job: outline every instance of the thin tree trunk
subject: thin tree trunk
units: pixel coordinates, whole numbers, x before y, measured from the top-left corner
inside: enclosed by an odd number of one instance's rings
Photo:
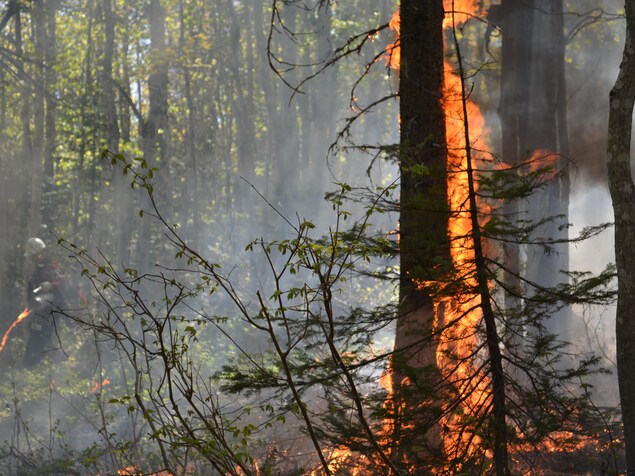
[[[232,191],[235,204],[235,211],[240,214],[249,213],[247,207],[249,192],[249,186],[243,181],[242,176],[253,183],[256,155],[254,120],[253,86],[249,83],[253,80],[251,72],[246,75],[237,67],[243,60],[241,41],[241,35],[249,34],[249,29],[244,27],[244,23],[239,23],[239,17],[232,2],[228,1],[226,7],[231,19],[230,42],[234,57],[230,64],[235,99],[232,106],[235,110],[236,129],[238,134],[236,144],[238,155],[238,174],[234,174]],[[236,244],[242,247],[239,243],[247,240],[248,236],[241,236]],[[242,226],[237,232],[241,233],[246,230]],[[244,21],[249,21],[249,19],[243,16]]]
[[[34,90],[33,115],[33,143],[32,152],[29,158],[31,165],[31,211],[29,219],[29,235],[39,235],[42,222],[43,163],[44,151],[44,119],[45,115],[44,100],[45,88],[43,56],[46,42],[45,19],[43,0],[34,0],[32,6],[32,14],[35,56],[35,65],[33,78]]]
[[[24,176],[29,177],[31,173],[31,158],[33,155],[33,147],[31,133],[31,125],[30,121],[31,113],[31,88],[28,81],[22,80],[21,95],[21,166]],[[20,77],[26,78],[25,57],[25,52],[22,35],[22,13],[19,9],[15,15],[15,46],[16,56],[20,58],[17,66]],[[21,204],[20,209],[26,211],[21,216],[21,235],[29,234],[28,224],[31,213],[30,187],[25,185],[22,189]]]
[[[13,280],[9,277],[8,268],[8,260],[11,247],[3,246],[0,249],[0,302],[9,303],[11,294],[10,283]],[[7,135],[6,130],[7,124],[6,120],[7,104],[6,95],[7,97],[5,78],[6,80],[6,71],[0,71],[0,144],[5,144]],[[11,243],[11,232],[15,233],[15,224],[10,218],[9,207],[0,207],[0,243]],[[10,183],[8,161],[0,161],[0,203],[4,204],[9,203],[10,192],[14,191],[9,189]],[[4,304],[4,311],[0,312],[0,332],[4,333],[11,321],[11,307]]]
[[[298,198],[299,186],[294,179],[289,181],[289,177],[298,177],[300,168],[299,156],[300,152],[298,106],[297,98],[292,98],[293,92],[290,87],[277,80],[274,85],[274,93],[281,112],[275,116],[277,123],[273,125],[273,130],[276,161],[272,165],[273,184],[272,195],[273,201],[281,206],[282,211],[294,209]],[[275,46],[284,51],[284,57],[288,64],[299,65],[299,45],[296,39],[289,38],[286,34],[278,35],[280,43]],[[292,3],[287,5],[280,1],[280,21],[291,32],[298,32],[301,28],[298,24],[298,6]],[[295,68],[291,68],[284,76],[286,81],[292,85],[297,84],[298,76]]]
[[[120,141],[121,137],[117,113],[117,99],[114,86],[115,79],[113,75],[115,47],[115,15],[111,0],[103,0],[102,5],[104,19],[105,41],[102,68],[100,78],[103,92],[101,104],[104,115],[106,139],[106,146],[111,153],[115,154],[119,153]],[[113,168],[112,191],[113,195],[111,199],[114,203],[114,209],[117,234],[116,255],[118,264],[129,266],[129,247],[132,230],[131,229],[130,211],[131,207],[126,206],[130,199],[128,179],[123,175],[121,164]]]
[[[76,190],[82,190],[85,183],[84,168],[89,146],[88,141],[87,132],[89,124],[88,112],[89,100],[88,94],[84,94],[80,100],[80,129],[82,132],[80,136],[77,182],[75,186]],[[93,78],[92,74],[93,66],[93,35],[94,13],[94,0],[89,0],[87,7],[87,11],[86,48],[85,57],[82,65],[84,82],[86,91],[92,91]],[[82,201],[81,194],[76,194],[74,198],[73,237],[77,237],[79,232],[80,217],[80,213],[82,206]],[[92,190],[84,190],[84,194],[88,202],[92,204],[94,195]],[[86,228],[84,243],[91,243],[90,226]],[[89,205],[88,208],[89,214],[89,221],[94,224],[94,218],[92,214],[93,207]]]
[[[149,99],[148,117],[142,127],[142,137],[144,157],[149,167],[160,166],[159,172],[156,176],[155,193],[159,205],[165,209],[168,205],[167,201],[163,197],[167,196],[167,191],[169,168],[167,161],[168,107],[168,64],[165,27],[166,12],[160,0],[151,0],[148,11],[150,30],[150,74],[148,79]],[[152,228],[150,219],[143,219],[137,245],[137,268],[141,273],[149,271],[151,257],[152,243]],[[142,207],[146,209],[151,207],[149,202],[145,196],[142,200]]]
[[[303,134],[303,140],[306,144],[309,152],[310,162],[304,168],[303,183],[308,184],[307,196],[312,200],[321,200],[327,180],[328,170],[326,166],[327,147],[334,135],[334,126],[337,122],[335,116],[335,109],[337,97],[337,69],[340,65],[333,65],[321,73],[319,81],[312,85],[313,89],[307,96],[311,105],[311,117],[306,130]],[[318,8],[317,19],[313,28],[317,33],[317,61],[326,62],[332,59],[334,54],[332,31],[332,7],[325,4]],[[372,114],[366,119],[371,121],[377,119]]]
[[[635,276],[633,272],[635,268],[635,186],[633,182],[630,160],[633,109],[635,102],[635,4],[631,1],[625,1],[626,21],[626,37],[622,61],[617,80],[610,94],[610,105],[608,129],[607,160],[609,187],[613,205],[615,220],[615,249],[618,280],[618,294],[616,324],[617,367],[626,453],[627,475],[635,475],[635,381],[632,377],[632,372],[635,367]]]
[[[56,129],[57,107],[56,84],[57,77],[56,72],[56,38],[57,34],[56,23],[56,16],[58,5],[58,0],[49,0],[46,5],[46,41],[44,47],[44,60],[45,108],[44,175],[44,187],[47,197],[45,201],[43,218],[46,225],[51,229],[55,221],[55,201],[51,194],[55,188],[54,174],[55,170],[55,154],[57,133]]]
[[[491,376],[492,409],[494,441],[493,456],[494,470],[497,476],[510,476],[508,457],[508,437],[506,417],[506,393],[502,354],[500,347],[501,340],[498,332],[492,297],[490,293],[489,273],[484,248],[484,238],[482,234],[479,219],[479,208],[477,203],[476,182],[474,163],[472,154],[464,68],[456,28],[453,27],[453,36],[457,57],[463,120],[465,143],[466,173],[467,177],[470,224],[474,249],[474,262],[477,292],[480,298],[486,333],[486,339]]]
[[[127,97],[122,94],[118,94],[119,127],[120,131],[121,139],[125,144],[131,142],[131,129],[132,125],[131,112],[131,108],[127,98],[132,97],[131,88],[131,79],[130,74],[131,65],[129,60],[128,60],[131,48],[130,28],[131,26],[129,21],[125,21],[123,28],[123,33],[120,45],[120,57],[124,58],[121,62],[121,87],[126,91]],[[121,15],[125,18],[129,18],[129,7],[127,4],[125,9]]]
[[[182,0],[179,0],[179,8],[180,34],[179,39],[182,61],[182,71],[185,89],[187,129],[185,135],[186,142],[187,160],[189,164],[189,174],[186,179],[188,183],[184,191],[184,202],[182,211],[184,223],[192,223],[191,227],[186,228],[188,235],[191,239],[193,248],[198,250],[198,240],[200,231],[199,190],[198,163],[196,153],[196,145],[195,102],[192,94],[191,77],[189,66],[187,63],[188,57],[185,51],[185,22],[184,5]]]

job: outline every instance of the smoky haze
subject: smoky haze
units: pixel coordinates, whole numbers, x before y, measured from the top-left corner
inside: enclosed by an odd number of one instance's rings
[[[0,387],[6,405],[0,412],[0,473],[16,474],[20,464],[34,464],[40,454],[63,461],[83,458],[82,475],[134,465],[129,451],[116,452],[116,441],[137,441],[148,425],[126,405],[135,405],[124,398],[114,410],[107,401],[134,393],[126,351],[70,317],[95,323],[102,317],[118,315],[98,298],[101,291],[115,299],[108,289],[91,286],[82,270],[87,262],[68,257],[82,248],[100,267],[107,264],[124,275],[127,269],[198,282],[195,273],[166,271],[189,266],[165,239],[166,228],[156,220],[143,186],[133,186],[135,173],[152,173],[153,196],[159,211],[189,245],[236,280],[239,294],[252,306],[259,288],[273,292],[270,264],[261,253],[244,252],[254,239],[279,240],[295,238],[294,227],[306,218],[317,226],[311,235],[320,237],[336,226],[336,213],[325,197],[343,184],[374,190],[397,182],[398,166],[375,147],[399,143],[397,100],[382,101],[350,124],[347,120],[380,98],[395,93],[397,82],[380,53],[394,38],[387,28],[370,36],[361,49],[304,82],[340,52],[337,48],[359,33],[389,22],[395,1],[298,2],[149,0],[144,2],[57,0],[15,8],[23,2],[2,2],[0,65],[0,329],[4,333],[29,301],[28,281],[34,265],[24,254],[27,238],[38,236],[47,244],[46,253],[64,267],[70,316],[60,316],[53,340],[57,349],[36,366],[26,366],[23,359],[29,330],[23,325],[16,327],[0,357],[5,377]],[[572,164],[571,219],[576,228],[611,220],[604,164],[609,91],[616,76],[622,45],[623,19],[615,17],[620,2],[567,1],[565,29],[572,33],[567,46],[567,111]],[[343,314],[358,305],[379,306],[396,301],[394,286],[353,277],[336,300],[336,311]],[[217,326],[199,328],[200,375],[210,379],[231,358],[240,358]],[[494,154],[500,149],[499,86],[491,71],[483,73],[473,98],[483,106]],[[571,251],[572,268],[600,270],[612,257],[610,238],[604,235],[590,247]],[[266,340],[237,317],[227,331],[248,355],[269,349]],[[203,312],[222,317],[236,314],[227,294],[221,300],[198,296],[175,313]],[[594,332],[587,341],[612,357],[611,319],[600,311],[587,317]],[[133,282],[114,307],[140,292],[148,302],[165,299],[164,281],[147,284]],[[486,25],[466,28],[466,48],[487,61],[482,45]],[[373,217],[372,224],[386,236],[398,229],[396,212]],[[311,447],[296,433],[286,447],[302,460]],[[261,403],[257,397],[236,400],[218,392],[232,411]],[[343,205],[353,220],[363,218],[367,204],[348,201]],[[387,349],[393,340],[390,329],[377,334],[376,348]],[[298,284],[304,277],[285,276],[280,285],[286,289]],[[79,247],[57,246],[58,237]],[[395,265],[389,258],[368,266]],[[273,266],[283,265],[285,257],[272,258]],[[489,47],[496,62],[496,37]],[[152,372],[152,365],[146,361],[138,367]],[[109,432],[98,431],[105,421]],[[272,2],[280,9],[272,15]]]
[[[45,253],[65,268],[69,313],[79,319],[124,326],[81,273],[87,263],[68,258],[76,249],[57,246],[58,237],[83,249],[103,267],[108,261],[114,270],[136,269],[141,274],[185,264],[173,258],[177,251],[167,243],[143,187],[131,187],[134,172],[151,173],[156,204],[170,225],[177,224],[180,235],[204,257],[232,271],[244,295],[253,296],[256,289],[265,289],[271,278],[264,256],[243,251],[251,239],[292,239],[295,225],[306,218],[316,225],[314,237],[326,233],[337,217],[324,195],[338,188],[336,182],[367,187],[371,153],[344,150],[352,144],[346,136],[330,151],[346,118],[392,90],[384,61],[380,59],[357,88],[352,102],[350,85],[391,39],[383,31],[353,59],[336,64],[296,90],[292,89],[334,57],[336,48],[355,34],[387,22],[395,5],[391,1],[342,3],[326,8],[325,2],[281,2],[271,27],[271,3],[251,0],[199,2],[152,0],[147,2],[85,1],[40,2],[31,9],[17,8],[22,2],[2,2],[2,44],[0,135],[0,264],[1,330],[7,330],[29,299],[28,281],[34,265],[24,254],[27,237],[40,237],[47,246]],[[133,440],[147,427],[133,415],[105,404],[111,396],[131,394],[125,352],[107,340],[101,341],[87,326],[60,315],[52,341],[60,348],[30,367],[22,359],[30,330],[24,323],[16,327],[0,357],[6,376],[2,399],[13,401],[0,419],[0,440],[7,443],[0,462],[8,475],[43,451],[54,457],[80,460],[78,453],[94,449],[110,472],[135,462],[113,456],[113,441]],[[351,138],[370,147],[398,142],[395,100],[380,104],[351,126]],[[229,342],[212,327],[199,330],[208,346],[201,349],[204,376],[220,370]],[[248,353],[264,350],[259,335],[247,332],[238,317],[229,330]],[[369,172],[374,185],[387,185],[396,179],[396,167],[382,157]],[[231,306],[202,298],[187,305],[219,315],[232,315]],[[148,302],[166,297],[160,284],[132,284]],[[396,228],[395,216],[375,219],[376,225],[389,231]],[[354,217],[363,216],[366,205],[346,204]],[[353,298],[340,300],[341,310],[357,304]],[[376,298],[378,304],[392,298],[389,290]],[[30,439],[44,436],[48,443],[30,445]],[[107,420],[109,436],[96,431]],[[100,465],[83,469],[95,475]]]

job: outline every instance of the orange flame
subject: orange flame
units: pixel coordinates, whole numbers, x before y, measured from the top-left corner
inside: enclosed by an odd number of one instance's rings
[[[91,381],[91,384],[90,393],[94,394],[100,392],[103,388],[104,387],[110,384],[110,382],[108,378],[104,378],[101,383],[95,380]]]
[[[2,352],[8,341],[10,334],[20,322],[30,315],[32,311],[28,308],[25,308],[23,311],[12,324],[7,331],[6,331],[0,344],[0,352]]]
[[[128,467],[118,469],[116,474],[119,476],[143,476],[143,472],[134,466],[126,466]],[[174,476],[173,474],[165,470],[161,470],[163,471],[149,473],[155,476]],[[98,473],[97,476],[101,476],[101,473]],[[180,470],[179,473],[180,475]]]
[[[472,151],[472,160],[479,158],[480,152],[487,149],[482,138],[486,130],[483,116],[475,102],[465,99],[461,78],[457,77],[451,64],[446,57],[444,69],[444,96],[443,103],[446,119],[446,137],[448,153],[448,197],[451,213],[448,223],[448,230],[451,246],[451,256],[456,269],[464,276],[465,284],[470,287],[475,286],[474,259],[474,247],[472,235],[472,219],[469,203],[467,164],[467,147]],[[472,454],[481,442],[479,437],[462,430],[462,418],[476,416],[478,409],[487,406],[489,381],[485,379],[472,379],[468,377],[476,373],[472,357],[479,343],[476,330],[481,319],[479,310],[480,298],[476,295],[465,295],[449,299],[444,308],[444,315],[439,315],[439,328],[443,329],[437,354],[437,363],[442,372],[448,374],[448,380],[452,382],[462,402],[462,416],[457,412],[451,412],[441,424],[445,428],[443,440],[446,452],[458,455]],[[476,0],[445,0],[446,17],[443,24],[444,28],[452,28],[454,24],[463,23],[479,12]],[[468,122],[470,129],[470,144],[466,143],[465,127]],[[450,12],[454,6],[454,15]]]
[[[388,65],[395,70],[400,70],[400,45],[399,41],[400,35],[400,13],[398,8],[393,14],[391,19],[389,25],[390,30],[395,32],[395,39],[394,43],[389,44],[386,49],[387,56],[386,60]]]
[[[559,174],[558,166],[558,162],[561,156],[560,154],[546,149],[537,149],[532,154],[528,160],[524,164],[530,173],[539,173],[541,180],[548,181],[554,179]]]
[[[122,468],[117,471],[117,475],[122,476],[135,476],[143,474],[138,470],[138,469],[133,466],[127,466],[129,467]]]
[[[486,379],[472,379],[468,376],[477,374],[476,349],[480,344],[477,329],[481,319],[479,310],[480,298],[476,295],[463,295],[437,302],[437,329],[443,329],[437,353],[437,365],[446,380],[452,383],[461,401],[460,411],[449,412],[441,424],[444,449],[450,461],[457,456],[472,456],[482,441],[480,437],[466,431],[462,421],[474,419],[480,410],[491,405],[490,380]],[[455,75],[451,63],[446,59],[445,64],[443,104],[445,112],[446,124],[448,187],[448,201],[452,213],[448,223],[448,233],[451,243],[451,256],[456,269],[460,271],[466,285],[470,287],[474,284],[474,247],[472,239],[472,225],[469,204],[466,146],[471,149],[473,160],[482,160],[487,149],[482,138],[486,131],[484,118],[476,104],[469,100],[465,101],[467,119],[463,110],[464,94],[460,78]],[[538,149],[522,164],[520,173],[536,174],[536,180],[551,181],[559,175],[558,165],[561,155],[550,150]],[[455,25],[466,21],[479,13],[477,0],[443,0],[446,13],[443,28],[451,28]],[[550,434],[551,441],[546,440],[540,444],[544,453],[575,451],[595,443],[589,439],[581,439],[572,433],[562,431]],[[387,49],[389,56],[387,60],[391,67],[398,70],[400,65],[399,28],[400,22],[398,9],[390,22],[390,29],[396,33],[395,41]],[[470,144],[465,143],[465,125],[467,121],[470,129]],[[478,203],[479,210],[486,212],[491,205],[484,203]],[[387,435],[391,432],[391,423],[387,422],[383,428]],[[385,405],[394,404],[390,394]],[[491,459],[492,450],[486,450],[485,455]],[[479,216],[482,225],[487,218]],[[422,286],[431,283],[416,283]],[[380,385],[389,384],[387,380]]]
[[[478,15],[479,13],[479,0],[444,0],[445,17],[443,23],[443,28],[452,28],[452,20],[453,22],[452,14],[454,8],[454,20],[455,24],[461,24]]]
[[[466,278],[466,286],[474,285],[473,271],[474,251],[471,233],[472,227],[469,203],[466,145],[472,149],[474,158],[479,159],[479,151],[486,150],[482,137],[485,131],[485,121],[477,105],[468,99],[465,104],[468,118],[464,117],[464,95],[460,78],[455,75],[453,66],[445,58],[444,65],[444,92],[443,103],[446,119],[446,137],[448,153],[447,163],[448,179],[448,201],[452,214],[448,221],[448,232],[451,243],[451,256],[455,266]],[[477,311],[479,302],[478,296],[460,296],[437,303],[437,327],[443,330],[437,354],[437,366],[453,384],[463,401],[463,414],[468,417],[475,414],[477,408],[481,408],[489,397],[486,391],[489,383],[484,378],[473,384],[468,376],[474,373],[470,357],[478,343],[476,332],[481,316]],[[444,430],[443,442],[446,452],[457,452],[470,454],[480,441],[479,437],[460,430],[460,422],[456,416],[449,416],[440,424]],[[445,16],[442,27],[451,28],[454,24],[463,23],[479,13],[478,0],[444,0]],[[388,46],[389,62],[394,69],[399,69],[400,53],[399,41],[400,27],[399,9],[390,20],[390,29],[396,32],[395,42]],[[465,144],[465,122],[469,122],[471,143]]]
[[[443,28],[452,28],[453,17],[452,13],[454,13],[454,20],[455,24],[460,24],[479,14],[479,9],[478,0],[444,0],[445,17],[443,21]],[[387,56],[387,63],[393,70],[400,70],[400,12],[398,8],[393,14],[389,23],[389,29],[395,32],[395,41],[387,46],[386,50]]]

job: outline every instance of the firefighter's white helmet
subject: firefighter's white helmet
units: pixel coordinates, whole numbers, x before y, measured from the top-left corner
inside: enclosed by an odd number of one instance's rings
[[[27,257],[33,256],[43,251],[46,247],[44,241],[39,238],[35,237],[30,237],[27,241],[25,245],[25,249],[24,254]]]

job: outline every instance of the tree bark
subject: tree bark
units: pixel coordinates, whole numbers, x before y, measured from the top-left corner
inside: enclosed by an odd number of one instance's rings
[[[635,366],[635,257],[635,186],[633,182],[630,161],[632,118],[635,99],[635,6],[632,1],[625,1],[626,23],[626,37],[622,61],[617,80],[610,94],[610,105],[608,129],[607,163],[609,186],[615,217],[615,249],[618,280],[618,293],[616,321],[617,366],[626,453],[627,475],[635,474],[635,381],[632,377],[632,371]]]
[[[167,163],[168,107],[168,63],[165,26],[166,12],[160,0],[150,0],[148,11],[150,30],[150,60],[151,68],[148,80],[149,100],[148,116],[142,127],[142,139],[144,156],[149,168],[159,165],[159,171],[156,177],[158,182],[155,187],[155,193],[159,205],[165,210],[169,205],[163,197],[167,194],[166,188],[168,181],[169,168]],[[152,244],[151,239],[152,232],[150,219],[144,219],[141,223],[141,228],[137,244],[137,268],[141,273],[149,271]],[[144,197],[142,204],[143,209],[149,210],[150,204]]]
[[[104,25],[105,43],[100,77],[103,94],[101,100],[105,124],[106,146],[111,153],[115,154],[119,153],[121,134],[117,114],[117,103],[114,84],[115,78],[113,72],[114,67],[115,41],[115,15],[111,0],[103,0],[102,4]],[[117,263],[128,267],[130,258],[129,247],[132,233],[131,224],[131,207],[125,205],[130,201],[128,178],[123,175],[121,165],[117,164],[113,169],[111,200],[113,201],[117,233],[116,242],[116,249]]]
[[[516,167],[524,153],[521,145],[523,132],[527,128],[526,124],[528,113],[529,83],[526,79],[530,74],[531,45],[533,29],[533,12],[526,3],[515,0],[503,0],[495,16],[493,6],[490,11],[491,21],[498,24],[503,33],[501,60],[501,78],[500,82],[501,96],[499,109],[502,137],[502,160],[507,166]],[[506,307],[511,310],[519,304],[518,296],[522,294],[520,277],[520,246],[516,243],[509,241],[503,245],[505,272],[504,281],[508,291],[505,296]],[[513,221],[517,219],[520,211],[518,201],[512,201],[504,204],[504,213],[508,220]]]
[[[28,159],[31,164],[31,211],[29,219],[29,235],[34,236],[39,235],[42,222],[43,163],[44,151],[44,124],[45,110],[44,103],[45,77],[43,57],[46,43],[45,16],[43,0],[35,0],[32,5],[31,15],[33,23],[34,63],[32,82],[34,87],[33,104],[33,135],[32,152]]]
[[[187,178],[190,183],[186,187],[183,194],[185,198],[182,211],[183,221],[187,224],[191,223],[191,227],[186,224],[186,232],[192,243],[193,249],[198,249],[200,228],[199,191],[198,162],[196,152],[196,138],[195,109],[196,107],[192,90],[190,67],[188,63],[188,57],[186,53],[185,32],[186,28],[185,21],[185,8],[182,0],[179,0],[179,46],[181,50],[181,57],[183,58],[182,69],[184,84],[184,91],[186,102],[186,109],[185,114],[187,127],[185,135],[186,145],[187,162],[189,166],[189,174]]]
[[[57,38],[56,17],[58,6],[58,0],[52,0],[46,3],[46,41],[44,47],[44,54],[45,114],[44,121],[45,125],[44,156],[43,172],[44,178],[44,189],[46,197],[43,206],[43,221],[51,230],[56,222],[55,200],[53,194],[55,187],[55,158],[57,135],[56,123],[57,117],[57,93],[56,84],[57,80],[56,67],[56,42]]]
[[[526,137],[521,142],[525,154],[541,150],[540,155],[553,154],[548,160],[554,159],[553,166],[557,171],[565,168],[568,152],[568,143],[566,123],[564,72],[564,59],[563,6],[562,0],[534,0],[534,14],[530,85]],[[566,172],[531,195],[528,205],[529,218],[536,222],[543,219],[561,216],[565,217],[552,221],[536,234],[551,239],[568,240],[568,230],[559,226],[568,221],[569,187],[568,174]],[[552,249],[548,252],[541,246],[529,246],[527,252],[527,280],[550,289],[565,280],[560,270],[568,271],[569,262],[567,242],[551,245]],[[566,311],[549,320],[548,329],[568,341],[570,334],[569,324]]]
[[[513,167],[529,159],[536,153],[547,159],[539,166],[545,166],[549,158],[555,170],[564,170],[569,151],[566,115],[564,66],[565,54],[565,40],[563,30],[563,0],[504,0],[499,7],[491,7],[492,21],[499,24],[503,33],[501,68],[501,96],[499,113],[502,130],[502,155],[504,163]],[[567,241],[568,230],[559,226],[567,222],[569,199],[569,179],[567,171],[535,192],[524,206],[516,202],[505,205],[505,213],[510,223],[520,219],[529,219],[535,222],[545,219],[560,218],[544,225],[532,238]],[[569,271],[568,243],[557,243],[547,252],[543,246],[526,246],[527,257],[524,278],[540,287],[550,288],[565,280],[560,271]],[[505,246],[505,280],[508,290],[506,301],[508,309],[518,305],[518,296],[523,293],[533,294],[534,289],[520,289],[520,246],[508,242]],[[562,312],[549,321],[549,330],[565,339],[571,336],[566,312]]]
[[[437,374],[435,324],[435,305],[430,284],[449,266],[450,260],[447,230],[448,218],[446,161],[447,157],[445,118],[442,105],[444,65],[443,60],[443,29],[444,8],[442,0],[417,1],[403,0],[400,7],[401,25],[400,109],[401,117],[400,158],[401,186],[400,209],[400,313],[397,324],[393,365],[393,381],[395,398],[405,404],[404,417],[413,431],[406,437],[399,435],[398,424],[396,439],[409,463],[416,465],[419,471],[427,471],[426,466],[442,448],[438,431],[431,431],[437,424],[440,396],[434,393]]]

